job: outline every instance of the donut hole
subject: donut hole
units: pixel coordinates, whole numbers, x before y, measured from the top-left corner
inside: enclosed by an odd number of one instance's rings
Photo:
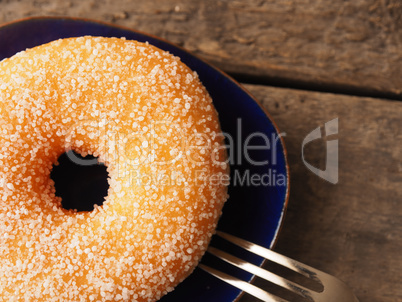
[[[98,162],[96,157],[89,155],[84,157],[74,151],[69,151],[58,157],[58,165],[54,164],[50,177],[54,182],[56,196],[62,197],[62,208],[69,210],[71,209],[79,211],[92,211],[95,205],[101,206],[107,196],[109,187],[107,167],[102,163]]]

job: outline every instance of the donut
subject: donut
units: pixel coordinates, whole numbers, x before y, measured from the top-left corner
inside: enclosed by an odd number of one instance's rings
[[[206,249],[217,225],[227,194],[228,165],[224,139],[212,100],[196,74],[176,57],[147,43],[116,38],[92,37],[91,36],[57,40],[19,53],[0,63],[0,301],[155,301],[172,290],[194,270]],[[50,174],[59,157],[72,149],[83,156],[92,155],[107,167],[109,188],[103,203],[89,212],[63,208],[61,198],[56,195],[55,186]],[[71,160],[83,165],[88,164],[72,156]]]

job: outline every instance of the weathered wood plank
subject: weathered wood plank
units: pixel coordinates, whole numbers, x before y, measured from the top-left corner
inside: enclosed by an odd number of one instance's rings
[[[246,86],[262,103],[277,123],[280,130],[286,133],[285,141],[289,157],[291,177],[290,202],[284,225],[275,249],[283,254],[299,260],[339,277],[352,286],[361,301],[372,302],[391,302],[402,301],[402,289],[400,285],[402,278],[402,111],[402,102],[390,101],[287,89],[272,88],[261,86],[248,85]],[[301,158],[302,141],[310,131],[330,120],[339,117],[339,134],[331,139],[339,138],[339,183],[334,185],[322,180],[307,169]],[[305,150],[307,159],[316,166],[325,168],[325,141],[312,143]],[[245,301],[254,301],[245,297]]]
[[[322,88],[358,91],[387,93],[402,96],[402,3],[398,0],[373,0],[340,1],[325,0],[321,1],[309,0],[266,1],[262,0],[238,1],[193,0],[189,1],[167,0],[145,1],[119,0],[65,0],[50,1],[44,0],[32,1],[0,1],[0,23],[28,16],[49,15],[64,15],[93,18],[112,22],[160,36],[181,45],[227,71],[232,73],[245,74],[265,78],[269,81],[281,81]]]

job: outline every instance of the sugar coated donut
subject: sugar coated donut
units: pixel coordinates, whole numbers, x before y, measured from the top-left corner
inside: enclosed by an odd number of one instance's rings
[[[228,172],[223,139],[217,116],[210,97],[195,73],[174,56],[146,43],[115,38],[81,37],[55,41],[20,53],[0,63],[0,301],[155,301],[171,290],[193,271],[206,249],[218,221],[227,193]],[[109,190],[103,204],[92,211],[67,210],[62,207],[61,198],[55,195],[54,181],[49,177],[54,163],[69,149],[84,155],[91,154],[107,165]]]

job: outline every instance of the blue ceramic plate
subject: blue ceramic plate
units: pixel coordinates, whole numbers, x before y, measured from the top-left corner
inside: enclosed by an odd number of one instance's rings
[[[278,136],[278,131],[272,120],[260,105],[237,83],[233,79],[181,48],[159,38],[129,29],[94,21],[70,18],[54,18],[43,17],[26,19],[3,25],[0,29],[0,59],[9,57],[20,51],[61,38],[74,37],[86,35],[110,37],[122,37],[150,43],[177,56],[192,69],[196,71],[212,97],[220,118],[223,132],[227,135],[227,140],[231,162],[231,184],[229,188],[230,197],[224,208],[218,229],[246,239],[266,247],[272,247],[275,241],[282,221],[288,198],[288,170],[283,142]],[[242,292],[218,280],[197,268],[194,273],[181,284],[171,293],[161,299],[165,302],[185,302],[189,301],[210,302],[231,302],[236,300]],[[232,268],[207,254],[201,261],[207,264],[215,266],[245,280],[251,280],[253,276]],[[259,265],[263,263],[262,259],[253,256],[217,239],[213,239],[214,245],[227,248],[233,253]]]

